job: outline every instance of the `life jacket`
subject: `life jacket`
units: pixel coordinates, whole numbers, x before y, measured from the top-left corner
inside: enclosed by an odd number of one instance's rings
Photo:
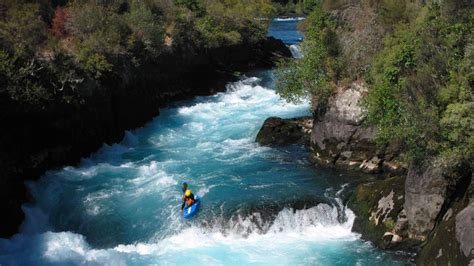
[[[195,203],[195,200],[190,197],[189,196],[186,200],[187,206],[190,206]]]

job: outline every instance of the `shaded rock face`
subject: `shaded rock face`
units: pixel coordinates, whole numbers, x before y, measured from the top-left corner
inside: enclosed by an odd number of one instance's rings
[[[313,121],[311,117],[307,117],[291,119],[284,119],[276,117],[271,117],[266,119],[259,132],[256,138],[256,142],[262,145],[278,145],[301,144],[309,144],[310,134],[311,134],[312,126]]]
[[[442,215],[449,214],[448,207],[454,199],[453,198],[466,194],[468,186],[471,182],[471,175],[469,166],[457,163],[449,158],[443,159],[430,160],[421,170],[414,167],[410,168],[407,175],[405,186],[406,195],[405,208],[408,221],[408,233],[410,238],[421,240],[425,240],[430,232],[431,232]]]
[[[417,263],[421,265],[467,265],[473,262],[474,255],[467,256],[463,254],[463,248],[469,247],[469,237],[473,237],[474,233],[472,227],[472,215],[470,220],[471,226],[469,230],[469,223],[466,218],[468,216],[457,216],[465,207],[468,201],[467,193],[462,196],[459,195],[450,200],[447,211],[439,215],[436,224],[434,228],[423,243],[422,247],[419,253]],[[463,238],[458,238],[459,234]]]
[[[363,98],[367,92],[367,88],[363,82],[353,82],[350,87],[344,90],[342,89],[331,98],[329,102],[329,107],[324,115],[315,118],[314,124],[311,136],[311,141],[314,159],[323,164],[332,165],[334,164],[358,167],[367,172],[375,172],[380,171],[384,164],[383,156],[378,154],[374,141],[376,130],[372,127],[364,127],[362,123],[366,116],[366,112],[362,105]],[[399,167],[398,165],[392,165],[395,169]]]
[[[456,230],[456,238],[460,245],[460,248],[464,256],[469,259],[471,263],[474,263],[474,203],[469,204],[469,205],[456,215],[456,224],[455,222]]]
[[[406,199],[405,203],[409,227],[409,237],[424,241],[428,234],[434,227],[437,216],[440,211],[445,199],[448,182],[442,175],[442,171],[439,167],[429,166],[427,170],[421,173],[420,174],[418,169],[411,168],[408,173],[405,186],[406,192]]]

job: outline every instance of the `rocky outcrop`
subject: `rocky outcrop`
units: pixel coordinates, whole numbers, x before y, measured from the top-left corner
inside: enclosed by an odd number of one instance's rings
[[[83,157],[97,150],[104,143],[119,142],[123,137],[125,131],[142,125],[159,113],[159,109],[171,101],[187,99],[199,95],[207,95],[225,88],[225,84],[235,78],[233,73],[237,71],[247,71],[255,67],[270,67],[278,58],[292,55],[287,47],[280,41],[273,38],[268,39],[256,44],[245,44],[221,47],[204,51],[197,51],[183,47],[174,47],[153,61],[141,63],[139,67],[118,64],[120,69],[115,70],[109,76],[105,76],[100,80],[86,80],[78,86],[80,91],[87,92],[83,103],[79,106],[55,101],[39,110],[30,110],[28,106],[22,106],[17,103],[7,105],[0,99],[3,112],[0,116],[0,182],[0,212],[3,216],[0,228],[0,237],[8,237],[15,233],[23,219],[22,204],[30,198],[24,184],[25,180],[37,178],[47,170],[67,164],[75,164]]]
[[[266,119],[263,125],[258,133],[256,138],[256,142],[262,145],[279,145],[300,144],[304,144],[308,145],[312,128],[312,124],[313,120],[312,117],[307,117],[291,119],[284,119],[276,117],[271,117]]]
[[[444,157],[430,160],[422,167],[417,168],[411,167],[406,176],[394,177],[359,185],[356,189],[350,201],[349,206],[357,216],[354,222],[353,230],[362,234],[363,238],[371,241],[381,248],[402,249],[418,253],[417,263],[423,265],[467,265],[472,258],[473,212],[471,207],[465,208],[469,201],[469,188],[472,181],[472,173],[468,164],[457,158]]]
[[[460,196],[456,194],[465,194],[470,183],[470,175],[469,166],[457,163],[455,158],[440,158],[428,162],[421,169],[413,167],[410,168],[407,175],[405,187],[406,198],[405,203],[405,208],[408,221],[408,236],[413,239],[425,240],[433,229],[440,217],[446,213],[453,197]]]
[[[403,216],[404,190],[405,177],[401,176],[396,176],[385,180],[378,180],[363,184],[357,186],[349,202],[349,207],[356,215],[352,230],[361,234],[363,238],[372,241],[380,247],[385,248],[391,248],[399,246],[402,239],[396,232],[396,223],[400,216]]]
[[[332,166],[342,166],[354,169],[360,169],[368,173],[377,173],[390,172],[390,175],[379,175],[381,179],[358,185],[348,205],[357,215],[352,229],[361,234],[364,239],[372,241],[378,246],[384,248],[403,249],[417,253],[417,264],[424,265],[474,265],[472,250],[473,242],[473,214],[472,207],[465,208],[472,200],[474,188],[472,180],[472,162],[463,162],[463,158],[450,158],[446,155],[442,155],[438,158],[425,158],[426,164],[406,166],[400,162],[400,144],[394,143],[384,147],[377,147],[374,142],[376,128],[364,127],[365,111],[361,104],[367,91],[366,85],[360,79],[366,75],[383,45],[383,36],[387,35],[380,22],[377,9],[371,8],[359,1],[349,1],[341,8],[335,8],[329,12],[338,25],[349,25],[350,31],[344,26],[336,28],[338,40],[344,60],[346,73],[334,83],[337,87],[326,108],[319,107],[317,99],[313,100],[313,110],[317,110],[315,117],[311,138],[312,154],[314,160],[320,164]],[[356,80],[347,86],[342,84],[348,80]],[[418,5],[423,2],[416,1],[412,3]],[[318,112],[323,109],[325,113]]]
[[[384,151],[377,150],[374,140],[376,132],[376,129],[372,127],[364,127],[363,122],[366,117],[366,112],[362,105],[363,98],[367,92],[367,86],[362,82],[354,82],[347,88],[340,88],[337,92],[329,101],[327,111],[320,117],[316,117],[314,122],[311,139],[314,160],[322,164],[329,165],[342,165],[361,169],[366,172],[372,173],[379,172],[383,169],[394,171],[401,169],[401,166],[394,158],[393,152],[388,149]]]
[[[459,243],[462,252],[464,256],[470,260],[470,263],[474,263],[474,203],[469,204],[469,205],[456,215],[456,221],[455,225],[456,231],[456,238]]]

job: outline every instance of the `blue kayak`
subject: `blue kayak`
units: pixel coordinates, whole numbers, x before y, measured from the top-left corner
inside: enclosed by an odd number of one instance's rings
[[[201,200],[199,196],[195,196],[195,203],[192,205],[183,209],[183,217],[187,219],[191,218],[197,213],[200,203]]]

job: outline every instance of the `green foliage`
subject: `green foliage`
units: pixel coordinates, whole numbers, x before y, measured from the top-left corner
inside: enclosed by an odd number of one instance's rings
[[[180,6],[184,6],[185,7],[192,11],[200,11],[202,10],[202,6],[200,2],[201,1],[195,0],[175,0],[176,5]]]
[[[82,65],[84,69],[89,72],[92,76],[96,78],[100,78],[103,74],[112,70],[112,64],[109,63],[104,55],[97,53],[91,51],[86,48],[81,49],[77,56],[79,61]]]
[[[367,123],[379,127],[378,140],[380,144],[385,145],[392,141],[403,143],[409,162],[421,163],[425,158],[446,153],[458,155],[471,163],[474,159],[473,120],[473,66],[473,7],[466,8],[464,12],[460,12],[456,18],[444,17],[439,6],[433,5],[425,12],[421,12],[419,17],[407,23],[403,20],[398,28],[385,39],[384,48],[376,58],[370,78],[370,88],[366,103],[368,111]]]
[[[320,0],[304,0],[303,3],[303,5],[304,11],[308,13],[315,9],[320,5],[322,1]]]
[[[238,1],[232,0],[223,0],[219,1],[215,0],[205,1],[205,7],[207,14],[211,19],[209,21],[212,26],[218,30],[217,34],[234,43],[241,42],[246,42],[255,43],[265,38],[268,25],[268,18],[274,13],[274,9],[270,1],[266,0],[253,1],[249,0]],[[242,36],[239,41],[238,35]]]
[[[346,1],[344,0],[326,0],[324,1],[323,2],[323,9],[326,11],[330,11],[341,8],[346,4]]]
[[[274,1],[273,5],[275,9],[277,14],[282,15],[287,15],[294,14],[301,15],[308,14],[324,1],[320,0],[290,0],[286,1],[282,0],[284,1]]]
[[[130,13],[126,14],[126,21],[132,32],[128,39],[128,45],[134,47],[140,47],[143,45],[144,50],[152,57],[157,57],[161,52],[163,48],[164,38],[164,34],[163,23],[156,15],[151,12],[151,10],[146,8],[142,5],[134,5],[131,10]],[[135,51],[136,54],[139,51]]]
[[[397,23],[404,22],[408,22],[410,11],[407,6],[408,5],[407,1],[393,0],[383,0],[378,5],[378,14],[379,14],[378,18],[381,23],[386,27],[392,27],[393,25],[397,25]]]
[[[90,51],[94,53],[99,53],[104,55],[109,54],[118,54],[126,52],[126,42],[131,32],[123,17],[113,12],[109,8],[93,5],[86,5],[84,6],[75,6],[71,8],[71,20],[68,26],[70,31],[77,38],[79,51],[84,50]]]
[[[442,129],[442,134],[445,138],[444,147],[444,152],[460,154],[467,159],[474,159],[474,101],[464,103],[454,103],[448,105],[440,120],[440,125]],[[471,164],[474,163],[470,160]]]
[[[233,45],[241,42],[241,37],[240,33],[234,30],[230,31],[223,30],[223,26],[217,25],[215,21],[209,15],[204,17],[200,18],[196,21],[195,26],[197,30],[201,35],[203,39],[203,46],[207,48],[215,48],[227,44]]]
[[[250,1],[215,0],[65,0],[43,1],[5,0],[0,5],[0,101],[16,106],[20,109],[27,106],[47,111],[49,105],[62,104],[82,105],[87,97],[101,93],[98,89],[101,82],[108,82],[116,75],[123,75],[123,68],[133,72],[132,68],[158,60],[164,51],[178,50],[193,53],[200,52],[204,49],[217,48],[228,45],[259,42],[266,37],[267,18],[273,14],[274,10],[269,0]]]
[[[23,102],[31,104],[40,104],[48,100],[52,97],[50,91],[40,83],[36,81],[38,80],[44,72],[43,67],[40,63],[34,60],[26,61],[21,58],[15,56],[11,56],[0,50],[0,71],[3,82],[2,86],[0,88],[0,94],[8,94],[11,99],[19,102]]]
[[[43,42],[46,38],[46,25],[40,18],[40,6],[36,4],[24,4],[20,5],[15,5],[7,9],[4,19],[0,19],[0,49],[4,49],[14,53],[22,54],[25,53],[32,55],[39,44]]]
[[[394,220],[390,217],[389,217],[383,220],[383,222],[384,226],[390,231],[394,229],[396,224]]]
[[[280,65],[276,72],[277,78],[277,92],[284,98],[289,101],[296,102],[309,95],[315,96],[318,102],[318,108],[317,112],[324,112],[326,107],[327,102],[333,90],[331,83],[339,77],[341,71],[340,66],[341,65],[339,56],[340,52],[337,35],[334,30],[334,24],[327,14],[319,7],[314,10],[307,18],[307,29],[305,39],[301,45],[304,57],[301,59],[283,61]]]

